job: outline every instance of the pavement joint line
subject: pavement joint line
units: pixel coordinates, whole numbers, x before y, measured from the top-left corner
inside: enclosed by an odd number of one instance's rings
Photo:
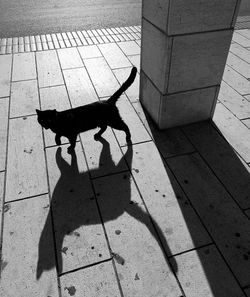
[[[36,114],[28,114],[30,115],[25,115],[13,117],[9,117],[9,120],[17,119],[29,117],[36,116]]]
[[[62,72],[68,70],[78,69],[81,68],[85,68],[85,65],[81,66],[75,67],[71,67],[62,69]],[[52,87],[52,86],[51,85],[51,87]],[[44,87],[43,86],[43,88],[44,88]]]
[[[195,247],[191,249],[186,250],[179,253],[173,254],[172,254],[169,256],[167,257],[170,259],[180,255],[182,255],[186,253],[192,252],[193,251],[197,251],[201,249],[206,247],[210,247],[212,245],[216,246],[215,245],[215,244],[213,240],[211,237],[211,239],[212,241],[209,243],[196,247]]]
[[[132,26],[118,27],[95,29],[78,31],[66,32],[62,32],[47,34],[49,33],[20,37],[12,37],[0,38],[0,55],[9,54],[13,54],[27,52],[32,52],[55,49],[76,47],[79,46],[84,46],[115,42],[119,42],[131,40],[135,41],[141,38],[141,26],[137,25],[138,26]]]
[[[234,55],[235,56],[246,63],[250,65],[250,63],[242,58],[242,57],[239,56],[230,50],[229,49],[230,54]],[[242,47],[239,43],[235,42],[233,42],[240,46]],[[232,68],[236,71],[233,67],[230,68]],[[250,80],[247,78],[246,78],[246,79]]]
[[[52,85],[39,87],[39,89],[53,88],[54,87],[65,86],[65,84],[60,84],[56,85]],[[66,70],[68,70],[67,68]]]
[[[244,98],[246,99],[244,100],[249,100],[244,97],[249,95],[247,94],[242,95],[237,89],[236,89],[231,85],[224,80],[221,80],[226,84],[241,96]],[[227,63],[226,65],[230,67]],[[234,70],[233,67],[232,69]]]
[[[249,81],[249,79],[245,76],[237,69],[233,68],[230,64],[226,64],[226,66],[230,68],[234,71],[236,72],[242,77]],[[250,95],[250,93],[245,93],[247,94],[241,94],[241,96],[244,96],[242,97]],[[224,79],[223,81],[225,82]]]
[[[178,157],[191,155],[199,152],[194,148],[194,150],[188,152],[176,154],[170,156],[164,157],[162,158],[167,161],[167,160],[177,157]]]
[[[59,147],[68,145],[71,143],[67,142],[64,142],[66,143],[61,143],[61,145],[54,144],[53,146],[53,144],[51,145],[46,146],[46,143],[44,146],[45,151],[47,149],[53,148],[56,147],[60,148]],[[76,141],[77,142],[79,143],[80,142],[79,135]]]
[[[10,84],[9,92],[8,96],[8,100],[7,119],[7,131],[5,149],[5,153],[4,168],[5,170],[3,182],[2,196],[2,200],[0,214],[0,258],[2,259],[3,236],[4,226],[4,210],[3,208],[5,203],[6,195],[7,182],[8,166],[9,138],[10,123],[9,116],[10,118],[11,97],[12,85]],[[11,61],[11,68],[10,75],[9,79],[11,80],[13,75],[13,71],[14,57],[12,54]],[[0,280],[1,278],[2,268],[1,270],[0,268]]]
[[[115,172],[109,173],[102,175],[94,177],[89,176],[91,177],[90,178],[91,180],[95,180],[101,178],[109,177],[117,174],[127,173],[129,172],[130,174],[130,170],[128,169],[124,169],[126,170],[123,170]],[[84,145],[83,146],[84,148]]]
[[[77,271],[90,268],[94,266],[96,266],[103,263],[107,262],[112,261],[113,257],[112,257],[105,259],[101,261],[96,262],[83,266],[80,267],[75,269],[71,270],[58,274],[59,277],[72,273],[76,272]]]
[[[35,199],[36,198],[44,195],[48,195],[49,193],[50,192],[46,192],[39,194],[26,197],[21,198],[8,201],[5,201],[4,204],[13,203],[20,201],[31,199]]]
[[[25,79],[19,80],[11,80],[11,83],[21,82],[32,81],[36,81],[37,80],[37,76],[36,78]]]
[[[141,141],[132,143],[132,145],[144,144],[145,143],[151,142],[154,140],[150,139],[149,140]],[[121,144],[120,146],[123,148],[128,147],[128,145],[126,144]],[[146,130],[150,137],[151,137],[147,130]],[[130,144],[129,145],[130,147]]]

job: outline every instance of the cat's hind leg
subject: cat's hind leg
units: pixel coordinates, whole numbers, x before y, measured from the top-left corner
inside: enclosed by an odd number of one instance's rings
[[[55,141],[57,145],[61,145],[61,138],[60,140],[61,136],[58,134],[56,134],[55,139]]]
[[[102,128],[94,135],[94,139],[97,140],[99,139],[97,138],[100,138],[103,133],[104,133],[107,128],[107,126],[103,126],[99,127]]]
[[[69,137],[70,145],[67,150],[70,155],[73,151],[74,152],[75,147],[76,143],[77,135],[72,135]]]
[[[109,125],[113,128],[115,128],[115,129],[124,131],[126,134],[126,138],[127,144],[131,144],[131,136],[130,131],[128,127],[125,122],[121,119],[118,121],[113,122]]]

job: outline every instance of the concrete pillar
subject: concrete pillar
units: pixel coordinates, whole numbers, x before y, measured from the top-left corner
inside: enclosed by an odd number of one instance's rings
[[[225,65],[236,19],[241,0],[143,0],[142,7],[142,41],[140,97],[141,103],[145,107],[160,129],[169,128],[212,118]]]

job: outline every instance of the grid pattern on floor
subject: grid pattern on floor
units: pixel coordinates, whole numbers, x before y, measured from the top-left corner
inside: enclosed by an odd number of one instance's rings
[[[5,38],[0,39],[0,54],[5,54],[25,52],[38,51],[53,49],[66,48],[87,45],[99,44],[117,42],[122,41],[139,40],[141,37],[141,26],[125,26],[127,27],[122,27],[87,30],[72,32],[68,32],[51,34],[47,34],[32,36]]]
[[[244,29],[250,29],[250,16],[239,16],[237,19],[235,26],[236,31],[237,30]]]
[[[204,292],[211,292],[210,296],[249,296],[250,280],[249,276],[250,208],[249,191],[250,133],[250,62],[249,58],[250,30],[242,30],[234,33],[217,105],[214,120],[220,131],[208,123],[197,124],[161,132],[148,120],[139,103],[139,73],[134,83],[117,103],[122,117],[131,129],[133,154],[129,151],[122,131],[106,129],[103,142],[95,142],[93,138],[94,131],[84,132],[78,139],[76,147],[76,160],[68,154],[64,138],[61,150],[56,147],[54,136],[49,130],[42,130],[36,119],[35,108],[47,109],[51,108],[64,109],[88,103],[111,95],[127,77],[133,64],[140,68],[140,50],[137,40],[16,54],[0,56],[0,61],[3,66],[0,70],[0,138],[3,142],[0,148],[0,199],[3,206],[3,221],[2,268],[0,296],[73,296],[76,292],[80,296],[156,296],[156,289],[160,292],[157,296],[204,296]],[[35,273],[42,278],[35,280]]]

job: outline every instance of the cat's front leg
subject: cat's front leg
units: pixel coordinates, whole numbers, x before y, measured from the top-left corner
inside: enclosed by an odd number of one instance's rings
[[[61,145],[61,138],[60,140],[61,136],[58,134],[56,134],[55,139],[55,141],[57,145]]]
[[[75,148],[77,135],[72,135],[74,136],[69,137],[70,145],[67,150],[69,154],[73,153]]]
[[[105,126],[101,126],[100,128],[101,128],[99,132],[95,134],[94,135],[94,139],[96,140],[100,139],[101,136],[107,128],[106,124]]]

